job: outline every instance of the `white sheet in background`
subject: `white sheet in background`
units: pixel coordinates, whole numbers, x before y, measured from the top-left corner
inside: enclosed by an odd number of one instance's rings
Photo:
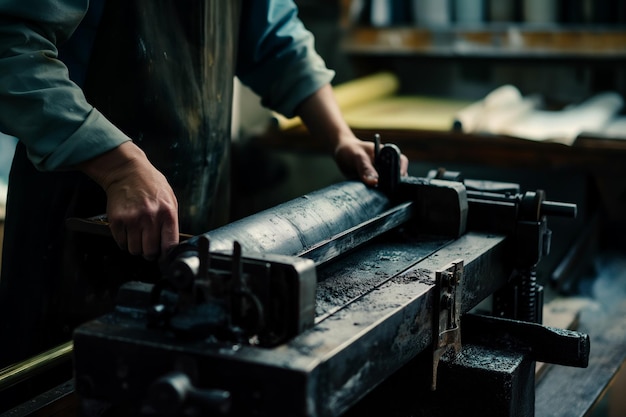
[[[528,113],[503,129],[499,133],[512,136],[539,141],[551,141],[571,145],[582,132],[601,132],[606,126],[621,110],[624,104],[623,98],[616,92],[604,92],[596,95],[578,105],[570,106],[559,111],[536,110]]]
[[[617,116],[624,106],[624,99],[617,92],[608,92],[600,93],[576,105],[572,105],[558,111],[542,110],[541,98],[530,96],[524,97],[517,88],[511,85],[505,85],[494,90],[483,99],[474,103],[458,112],[455,118],[455,129],[467,133],[482,133],[512,136],[537,141],[550,141],[571,145],[581,133],[602,133],[605,137],[607,129],[615,130],[622,129],[620,136],[626,135],[623,124]],[[616,123],[614,127],[608,128],[612,123]]]
[[[527,113],[536,109],[540,104],[540,100],[536,97],[523,97],[519,90],[512,85],[503,85],[490,93],[483,99],[474,103],[456,114],[454,125],[455,130],[459,130],[465,133],[485,133],[496,134],[500,133],[502,129],[516,120],[522,117]]]

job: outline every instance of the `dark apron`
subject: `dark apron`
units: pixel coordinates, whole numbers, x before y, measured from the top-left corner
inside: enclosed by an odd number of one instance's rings
[[[227,222],[229,206],[229,167],[232,85],[234,76],[239,13],[239,2],[231,0],[145,1],[107,0],[93,48],[84,88],[88,100],[144,150],[150,160],[167,178],[178,198],[181,233],[202,234]],[[0,287],[0,367],[32,355],[69,339],[75,326],[102,313],[111,307],[116,288],[126,279],[156,279],[145,271],[156,271],[154,264],[142,266],[142,261],[120,252],[111,239],[94,237],[66,231],[65,220],[69,217],[88,217],[105,213],[106,199],[102,190],[84,175],[76,172],[44,173],[37,171],[27,159],[23,145],[18,144],[10,176]]]

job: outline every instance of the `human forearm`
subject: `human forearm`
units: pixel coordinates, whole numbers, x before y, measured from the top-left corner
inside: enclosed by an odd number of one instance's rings
[[[323,142],[329,151],[334,152],[337,147],[344,143],[352,141],[356,139],[352,131],[343,118],[341,111],[335,98],[334,93],[330,85],[326,84],[306,99],[297,107],[296,111],[299,115],[309,131],[314,138]]]

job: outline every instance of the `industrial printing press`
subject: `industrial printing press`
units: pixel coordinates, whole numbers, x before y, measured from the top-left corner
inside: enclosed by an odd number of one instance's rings
[[[585,368],[590,350],[587,334],[541,326],[542,290],[535,277],[536,265],[549,250],[551,233],[547,227],[547,215],[575,216],[575,205],[548,201],[542,191],[522,192],[516,184],[463,180],[458,173],[441,170],[422,178],[399,176],[399,149],[392,145],[376,146],[380,188],[371,190],[356,181],[337,184],[182,242],[161,265],[162,279],[154,284],[132,281],[121,286],[114,311],[77,328],[74,338],[75,388],[85,411],[108,409],[111,415],[342,416],[382,382],[411,361],[424,362],[424,373],[413,376],[417,396],[423,391],[425,405],[436,392],[449,392],[459,378],[489,389],[489,405],[480,405],[482,415],[533,416],[535,360]],[[437,406],[441,415],[461,415],[482,402],[472,389],[451,404]],[[471,312],[484,299],[491,298],[491,315]]]
[[[425,177],[399,177],[399,148],[377,142],[377,168],[381,177],[377,190],[352,181],[336,184],[181,242],[159,266],[160,279],[150,283],[130,279],[118,289],[114,310],[77,328],[73,339],[74,387],[82,415],[334,417],[344,415],[396,415],[457,416],[478,413],[485,416],[534,416],[535,361],[578,367],[587,367],[590,345],[587,334],[542,325],[543,290],[536,277],[537,264],[549,252],[551,233],[547,226],[547,216],[576,216],[576,205],[549,201],[541,190],[523,192],[517,184],[465,179],[458,172],[432,171]],[[393,410],[394,397],[385,396],[385,412],[361,405],[381,384],[409,368],[409,381],[402,384],[415,400],[411,414]]]

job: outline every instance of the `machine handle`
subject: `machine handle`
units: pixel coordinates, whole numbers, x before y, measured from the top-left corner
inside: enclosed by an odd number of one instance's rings
[[[188,376],[182,372],[174,372],[165,375],[153,383],[149,389],[147,401],[149,406],[160,412],[164,412],[168,415],[178,415],[185,407],[190,406],[197,408],[202,412],[211,415],[226,415],[230,412],[231,404],[231,394],[227,391],[216,389],[199,389],[194,386]]]
[[[577,214],[577,204],[559,202],[549,201],[542,201],[540,209],[542,215],[553,216],[565,217],[570,218],[576,218]]]

